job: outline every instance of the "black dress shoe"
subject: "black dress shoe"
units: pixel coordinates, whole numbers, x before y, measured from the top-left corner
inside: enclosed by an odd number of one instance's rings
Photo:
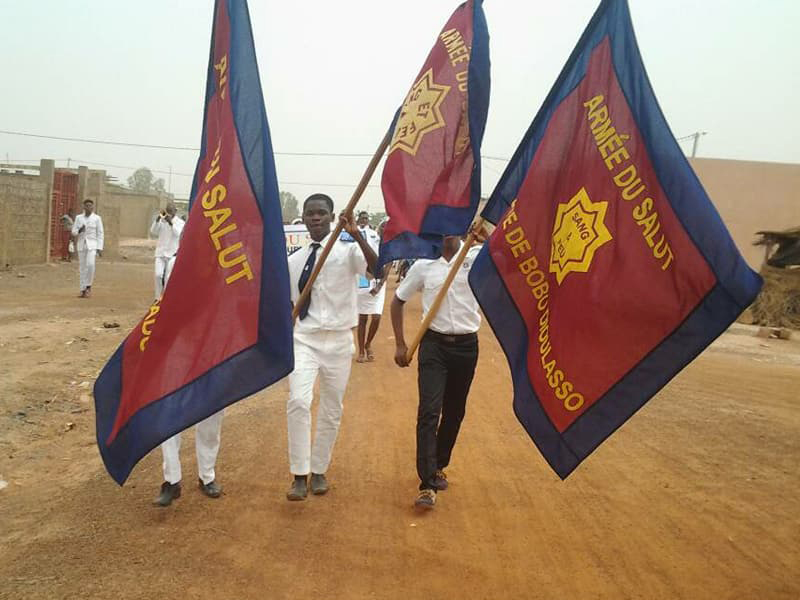
[[[154,504],[163,507],[169,506],[173,500],[179,498],[181,494],[181,486],[180,482],[171,484],[166,481],[162,483],[159,496],[154,500]]]
[[[312,474],[310,480],[310,484],[311,490],[314,495],[323,495],[328,492],[329,486],[324,474]]]
[[[222,492],[222,487],[214,480],[205,485],[202,480],[203,479],[198,479],[199,488],[205,495],[211,498],[219,498]]]
[[[433,479],[433,488],[437,491],[443,491],[448,489],[448,484],[447,477],[443,470],[440,469],[435,472]]]
[[[291,501],[301,501],[306,499],[308,491],[307,480],[306,476],[296,476],[289,491],[287,493],[287,499]]]

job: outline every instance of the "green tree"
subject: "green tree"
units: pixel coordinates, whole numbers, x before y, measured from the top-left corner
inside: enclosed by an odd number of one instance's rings
[[[135,171],[127,180],[129,189],[145,194],[154,193],[166,193],[164,178],[156,179],[150,169],[146,167],[141,167]]]
[[[282,217],[283,223],[290,223],[295,219],[300,216],[299,211],[298,199],[290,192],[280,191],[280,198]]]

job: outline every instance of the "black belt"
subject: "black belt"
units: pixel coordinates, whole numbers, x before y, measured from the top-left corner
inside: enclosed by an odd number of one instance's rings
[[[428,329],[425,334],[426,337],[439,342],[450,344],[457,344],[477,341],[478,337],[477,333],[455,334],[445,334],[437,332],[431,329]]]

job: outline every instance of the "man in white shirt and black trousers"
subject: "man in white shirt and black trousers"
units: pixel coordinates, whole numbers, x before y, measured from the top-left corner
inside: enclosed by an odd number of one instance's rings
[[[286,497],[293,502],[307,498],[309,473],[311,492],[316,495],[325,494],[329,489],[325,474],[329,465],[342,414],[343,398],[349,377],[354,349],[352,330],[358,323],[356,298],[357,292],[356,276],[374,272],[377,256],[367,241],[360,235],[352,214],[341,215],[346,232],[335,243],[312,287],[308,302],[299,307],[298,319],[294,326],[294,345],[295,367],[289,378],[290,394],[287,405],[288,439],[290,470],[294,479]],[[292,302],[296,303],[331,232],[334,208],[332,199],[325,194],[312,194],[303,203],[303,220],[313,242],[309,245],[288,257]],[[311,440],[311,408],[314,384],[318,376],[320,380],[320,397],[313,448]]]
[[[79,259],[80,297],[87,298],[91,296],[91,290],[95,273],[96,255],[102,256],[102,252],[104,245],[104,231],[101,217],[94,212],[94,202],[87,198],[84,202],[84,212],[76,216],[70,233],[77,238],[75,244]]]
[[[168,271],[170,262],[175,256],[179,246],[181,234],[185,223],[181,218],[176,215],[176,206],[170,202],[156,217],[150,229],[151,235],[157,236],[157,243],[155,253],[155,300],[160,299],[169,276]]]
[[[414,505],[421,509],[433,509],[437,491],[447,490],[448,484],[444,470],[448,466],[465,411],[465,406],[478,358],[478,331],[481,321],[477,302],[468,284],[468,274],[475,257],[480,250],[479,246],[470,248],[441,305],[420,343],[418,355],[418,376],[419,402],[417,422],[417,472],[421,481]],[[395,363],[404,368],[409,365],[403,327],[404,304],[417,292],[422,292],[423,320],[447,277],[452,262],[460,250],[462,242],[458,236],[446,236],[443,243],[442,257],[435,260],[416,260],[397,289],[391,307],[391,315],[396,343]]]

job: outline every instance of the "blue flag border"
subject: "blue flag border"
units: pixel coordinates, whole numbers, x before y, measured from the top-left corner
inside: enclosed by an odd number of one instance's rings
[[[279,193],[269,130],[246,0],[216,0],[214,7],[214,22],[221,1],[226,3],[230,27],[230,76],[229,83],[234,123],[245,169],[263,221],[264,229],[258,333],[257,343],[232,356],[184,386],[138,411],[118,433],[110,447],[105,444],[113,427],[121,398],[123,344],[116,351],[97,379],[94,389],[97,418],[97,440],[102,458],[110,475],[121,486],[138,461],[163,441],[231,404],[256,392],[286,376],[294,368],[293,341],[288,267],[279,201]],[[206,123],[209,102],[216,89],[212,54],[217,28],[212,27],[201,149],[190,201],[194,200],[197,190],[197,174],[206,152]],[[259,127],[244,126],[245,114],[254,101],[258,107]]]
[[[744,262],[722,221],[672,134],[654,95],[638,49],[627,3],[623,0],[603,0],[595,13],[493,192],[481,216],[496,224],[511,204],[524,180],[555,110],[583,79],[593,49],[608,35],[616,75],[642,136],[659,182],[678,219],[714,273],[717,283],[680,325],[565,431],[560,434],[546,415],[533,389],[527,370],[528,331],[525,324],[485,246],[476,260],[470,274],[470,283],[509,362],[514,388],[514,411],[538,448],[555,472],[564,479],[595,449],[725,330],[755,298],[761,286],[761,279]],[[628,63],[635,67],[621,73],[619,65]]]

